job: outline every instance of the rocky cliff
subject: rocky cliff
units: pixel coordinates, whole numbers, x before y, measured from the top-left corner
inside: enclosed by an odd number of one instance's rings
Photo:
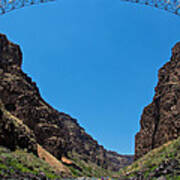
[[[3,145],[13,151],[19,147],[23,149],[27,148],[26,149],[30,152],[34,152],[32,153],[37,154],[37,144],[35,138],[35,137],[32,131],[18,119],[5,110],[2,103],[0,101],[0,145]]]
[[[63,158],[73,159],[75,158],[89,163],[93,163],[105,169],[117,171],[122,167],[131,163],[134,157],[130,156],[123,156],[116,153],[106,150],[94,140],[91,136],[87,134],[83,128],[79,126],[77,120],[62,112],[59,112],[53,108],[43,100],[36,85],[28,75],[23,72],[21,68],[22,62],[22,54],[19,46],[8,41],[5,35],[0,34],[0,99],[5,109],[14,117],[20,120],[25,126],[29,128],[34,140],[59,160]],[[9,146],[17,141],[12,141],[12,137],[7,137],[11,132],[6,133],[4,131],[0,132],[0,137],[6,136],[3,141],[0,138],[0,145]],[[28,141],[30,147],[33,147],[32,141]],[[7,124],[4,122],[2,130]],[[3,123],[0,121],[1,127]],[[13,131],[11,127],[10,131]],[[81,171],[80,167],[78,170]],[[16,136],[14,136],[15,140]]]
[[[120,175],[119,180],[176,180],[180,179],[180,136],[179,138],[168,142],[164,144],[159,147],[152,150],[141,158],[136,161],[132,164],[122,169]]]
[[[144,109],[140,122],[141,126],[140,132],[137,133],[135,139],[135,159],[138,159],[151,150],[165,143],[170,140],[175,139],[180,135],[180,43],[177,43],[172,50],[172,56],[169,62],[168,62],[159,70],[158,79],[159,79],[157,87],[155,89],[155,94],[153,100],[153,102]]]

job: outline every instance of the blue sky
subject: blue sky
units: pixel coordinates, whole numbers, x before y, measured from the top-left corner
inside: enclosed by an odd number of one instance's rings
[[[157,83],[157,74],[158,70],[163,64],[169,60],[171,53],[171,49],[176,42],[180,40],[180,17],[161,10],[146,6],[123,2],[118,0],[58,0],[58,1],[40,5],[28,7],[10,12],[0,17],[0,32],[6,34],[11,41],[20,45],[23,52],[23,69],[37,84],[44,99],[54,107],[60,111],[65,112],[78,119],[79,124],[86,129],[86,131],[108,149],[124,154],[134,153],[134,136],[140,127],[139,123],[143,108],[151,102],[154,94],[154,88]]]

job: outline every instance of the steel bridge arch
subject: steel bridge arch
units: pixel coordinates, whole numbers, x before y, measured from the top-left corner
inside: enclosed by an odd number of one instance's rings
[[[168,11],[177,15],[180,15],[180,0],[120,0],[123,1],[135,3],[142,4],[154,7]],[[53,0],[0,0],[0,13],[1,15],[16,9],[23,8],[23,7],[32,5],[37,4],[45,3],[51,1],[55,1]]]

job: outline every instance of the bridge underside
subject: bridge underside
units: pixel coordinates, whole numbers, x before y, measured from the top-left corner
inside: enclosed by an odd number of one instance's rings
[[[168,11],[177,15],[180,15],[180,0],[121,0],[119,1],[124,1],[129,2],[142,4],[154,7]],[[16,9],[35,4],[46,3],[44,2],[54,1],[52,0],[0,0],[0,14],[3,14],[13,10]]]
[[[135,3],[147,5],[153,7],[154,7],[168,11],[177,15],[180,15],[180,0],[122,0],[120,1],[125,1]]]
[[[25,7],[26,6],[28,6],[36,4],[44,3],[52,1],[55,1],[53,0],[0,0],[0,14],[4,14],[13,10]]]

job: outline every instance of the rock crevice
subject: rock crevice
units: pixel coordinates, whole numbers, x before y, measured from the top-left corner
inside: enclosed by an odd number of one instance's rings
[[[152,149],[154,149],[155,145],[155,139],[157,131],[159,125],[160,115],[159,108],[159,104],[160,98],[158,98],[154,100],[155,104],[155,110],[154,114],[155,112],[154,119],[154,127],[155,125],[154,130],[152,136]]]

